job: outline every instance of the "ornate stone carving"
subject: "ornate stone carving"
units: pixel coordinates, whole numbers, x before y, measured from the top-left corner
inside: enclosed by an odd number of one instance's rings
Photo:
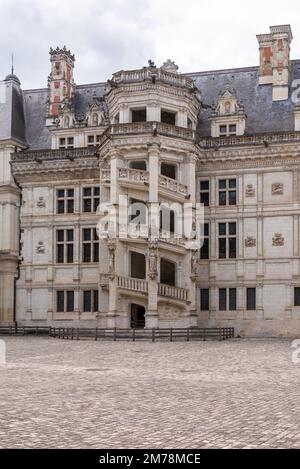
[[[39,254],[44,254],[45,252],[45,245],[43,241],[39,241],[36,247],[36,253]]]
[[[272,195],[282,195],[283,193],[283,184],[281,183],[273,183],[272,186]]]
[[[191,273],[190,277],[192,281],[196,281],[198,270],[198,255],[197,251],[192,251],[191,258]]]
[[[114,278],[115,274],[115,256],[116,244],[114,240],[108,240],[109,261],[109,278],[112,279]]]
[[[153,280],[154,279],[156,278],[158,274],[157,267],[157,258],[158,260],[157,251],[157,246],[155,243],[151,243],[149,246],[149,278]]]
[[[281,233],[274,233],[274,235],[272,239],[272,245],[275,246],[283,246],[284,244],[284,238]]]
[[[37,204],[36,202],[36,206],[40,208],[45,207],[46,207],[46,202],[44,198],[45,197],[40,196],[38,199]]]
[[[255,247],[256,245],[256,239],[252,236],[247,236],[249,237],[245,238],[245,247]]]
[[[255,189],[253,185],[254,184],[247,184],[246,187],[245,192],[245,196],[248,197],[254,197],[255,195]]]

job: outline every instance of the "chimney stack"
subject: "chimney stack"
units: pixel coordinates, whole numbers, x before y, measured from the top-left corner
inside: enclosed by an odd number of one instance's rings
[[[259,43],[260,58],[259,79],[259,85],[272,84],[273,87],[272,96],[273,101],[279,101],[288,99],[290,75],[290,45],[293,38],[290,25],[280,25],[276,26],[270,26],[270,33],[268,34],[256,35]]]
[[[74,86],[73,71],[75,58],[65,46],[62,49],[58,47],[55,49],[50,48],[51,72],[48,81],[49,94],[48,103],[48,117],[56,117],[59,113],[62,103],[72,98],[74,91]]]

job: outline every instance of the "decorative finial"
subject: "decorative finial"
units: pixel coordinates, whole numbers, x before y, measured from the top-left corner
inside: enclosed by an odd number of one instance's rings
[[[11,65],[12,63],[11,68],[11,73],[13,76],[14,72],[14,55],[12,52],[11,57]]]

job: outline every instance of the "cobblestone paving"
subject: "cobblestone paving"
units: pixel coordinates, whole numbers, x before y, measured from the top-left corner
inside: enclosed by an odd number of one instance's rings
[[[179,343],[64,341],[51,338],[2,337],[7,343],[7,365],[0,365],[0,447],[27,448],[209,448],[277,448],[300,447],[300,365],[294,365],[291,360],[291,340],[233,340],[225,342],[201,342]]]

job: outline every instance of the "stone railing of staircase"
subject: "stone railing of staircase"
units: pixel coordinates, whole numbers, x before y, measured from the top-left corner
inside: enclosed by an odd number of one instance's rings
[[[146,293],[148,292],[148,283],[146,280],[129,277],[122,276],[118,276],[118,287],[121,288],[128,290],[131,290],[139,292]]]
[[[189,128],[181,127],[161,122],[155,121],[148,121],[144,122],[128,123],[114,124],[111,126],[110,133],[112,135],[144,134],[151,134],[155,133],[161,135],[180,138],[193,141],[195,138],[195,130]]]
[[[184,288],[180,287],[172,286],[160,283],[158,286],[158,295],[161,296],[172,298],[177,300],[186,301],[188,300],[188,290]]]

